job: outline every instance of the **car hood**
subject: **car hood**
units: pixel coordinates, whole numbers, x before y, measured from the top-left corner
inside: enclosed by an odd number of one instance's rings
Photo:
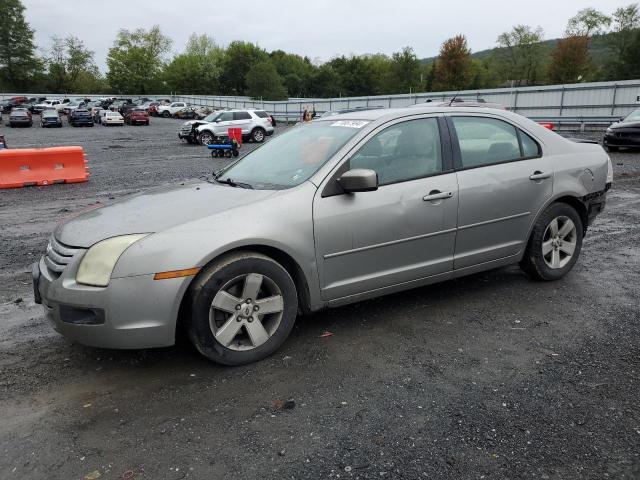
[[[634,122],[636,121],[632,122],[618,122],[611,125],[607,128],[613,129],[626,128],[640,128],[640,122]]]
[[[58,226],[55,231],[56,240],[70,246],[87,248],[101,240],[120,235],[140,233],[156,233],[189,222],[213,215],[234,208],[261,201],[278,192],[270,190],[252,190],[202,182],[186,182],[178,186],[160,187],[87,211]]]

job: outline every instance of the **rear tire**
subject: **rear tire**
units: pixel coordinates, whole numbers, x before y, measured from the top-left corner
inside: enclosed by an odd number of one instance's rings
[[[243,365],[263,359],[278,349],[292,330],[297,314],[297,294],[294,282],[286,269],[272,259],[262,254],[247,251],[234,253],[221,258],[202,270],[191,285],[189,299],[190,317],[187,329],[189,337],[198,351],[211,360],[226,365]]]
[[[560,279],[572,269],[579,257],[583,238],[583,224],[580,216],[574,208],[564,203],[555,203],[548,207],[537,220],[532,231],[524,256],[520,264],[521,268],[531,277],[536,280],[549,281]]]
[[[264,141],[266,134],[265,130],[261,128],[255,128],[251,133],[251,140],[255,142],[256,143],[261,143]]]

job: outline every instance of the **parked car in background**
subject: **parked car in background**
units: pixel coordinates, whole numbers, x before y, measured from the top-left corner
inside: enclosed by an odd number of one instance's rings
[[[149,115],[147,111],[141,108],[135,108],[130,110],[125,117],[125,122],[131,125],[149,125],[150,121],[149,119]]]
[[[127,105],[132,104],[132,103],[131,99],[117,99],[111,103],[108,108],[109,110],[114,111],[121,113],[122,113],[122,109]]]
[[[251,140],[257,143],[263,142],[266,137],[272,135],[274,131],[269,114],[265,111],[252,109],[240,110],[239,109],[219,112],[210,123],[202,125],[197,128],[199,138],[202,144],[207,145],[213,142],[216,137],[228,137],[228,128],[241,128],[243,139],[247,140]]]
[[[100,348],[147,348],[174,345],[177,332],[184,329],[197,350],[211,360],[230,366],[258,361],[276,351],[292,331],[298,313],[309,313],[517,263],[534,279],[551,282],[567,275],[577,263],[585,233],[604,207],[613,176],[610,158],[599,145],[575,143],[517,114],[497,109],[425,107],[372,110],[334,116],[291,128],[209,179],[151,190],[77,216],[56,228],[43,257],[34,269],[34,296],[57,331],[81,343]]]
[[[63,126],[62,121],[58,112],[54,109],[47,109],[41,112],[41,128],[47,128],[51,127],[56,128],[60,128]]]
[[[102,124],[102,119],[104,116],[109,110],[103,109],[99,109],[95,111],[96,112],[92,115],[93,117],[94,123]]]
[[[178,112],[189,105],[184,102],[173,102],[167,105],[159,105],[156,110],[158,115],[167,118],[174,116]]]
[[[101,124],[104,126],[114,126],[112,125],[120,126],[124,125],[124,119],[119,112],[110,111],[106,111],[105,115],[101,117]]]
[[[155,101],[157,102],[150,102],[148,105],[147,109],[150,115],[153,116],[158,116],[157,109],[161,104],[162,103]]]
[[[187,143],[192,144],[198,143],[198,136],[199,134],[197,129],[202,125],[208,124],[214,120],[221,111],[214,111],[207,116],[200,120],[191,120],[183,123],[180,128],[178,133],[178,137],[185,140]]]
[[[8,114],[15,108],[21,107],[21,103],[10,99],[11,100],[6,100],[2,102],[0,102],[0,111],[3,113]]]
[[[34,113],[40,113],[44,110],[46,109],[55,108],[62,103],[61,100],[51,100],[45,99],[39,103],[34,106]]]
[[[81,108],[77,108],[70,113],[69,118],[69,122],[71,126],[75,127],[86,126],[93,127],[94,125],[93,119],[90,112],[83,107]]]
[[[32,116],[30,112],[26,109],[17,107],[12,109],[10,113],[8,124],[11,128],[18,127],[30,127],[33,125]]]
[[[83,108],[85,106],[85,102],[82,101],[80,102],[73,101],[68,103],[60,105],[60,106],[59,110],[63,112],[64,114],[68,115],[75,110],[79,108]]]
[[[603,145],[605,149],[612,152],[624,147],[631,148],[640,148],[640,109],[636,109],[628,115],[620,119],[620,121],[613,124],[606,129],[603,141]]]

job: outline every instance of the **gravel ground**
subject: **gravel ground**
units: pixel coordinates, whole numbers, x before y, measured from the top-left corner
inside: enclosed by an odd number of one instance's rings
[[[606,209],[586,237],[580,262],[564,280],[551,283],[530,282],[517,267],[503,268],[301,318],[283,348],[269,359],[247,367],[223,368],[203,360],[187,344],[161,350],[115,351],[92,349],[70,343],[50,330],[32,296],[28,268],[40,255],[55,224],[84,209],[156,185],[197,177],[221,166],[204,148],[177,142],[178,121],[153,118],[151,127],[94,128],[51,130],[1,128],[11,146],[84,145],[93,175],[88,183],[0,191],[0,479],[96,479],[309,478],[640,479],[639,324],[640,300],[640,155],[631,151],[612,155],[616,181]]]

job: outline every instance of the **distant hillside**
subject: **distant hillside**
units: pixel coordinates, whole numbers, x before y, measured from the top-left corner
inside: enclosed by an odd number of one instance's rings
[[[591,40],[590,50],[592,61],[596,64],[604,63],[610,54],[611,47],[609,45],[611,33],[607,34],[595,36]],[[486,58],[494,54],[500,54],[503,48],[495,47],[497,48],[488,49],[476,52],[472,52],[472,57],[481,60]],[[560,39],[550,39],[540,43],[547,52],[551,52],[554,48],[559,40]],[[423,64],[432,63],[438,57],[430,57],[419,60]]]

